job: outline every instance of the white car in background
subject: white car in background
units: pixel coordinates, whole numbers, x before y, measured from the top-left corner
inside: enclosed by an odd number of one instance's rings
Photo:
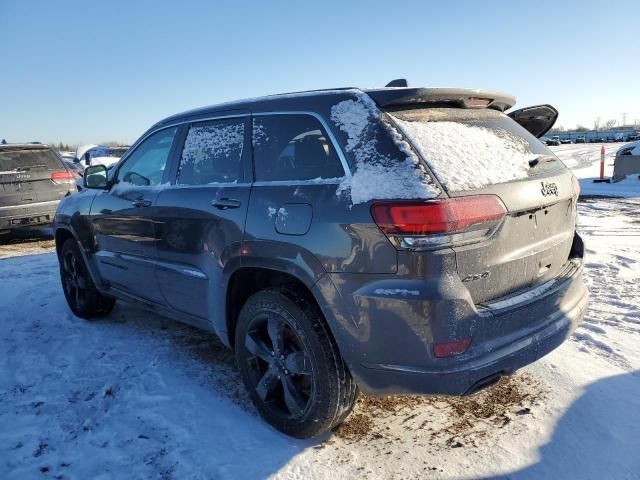
[[[109,147],[108,150],[107,155],[103,156],[92,156],[90,161],[92,165],[100,164],[104,165],[108,167],[118,162],[127,150],[128,150],[129,146],[118,146],[116,147]]]
[[[75,156],[76,160],[75,161],[83,163],[85,166],[101,164],[107,166],[115,164],[129,147],[125,146],[110,147],[99,145],[90,144],[80,146],[77,148]]]

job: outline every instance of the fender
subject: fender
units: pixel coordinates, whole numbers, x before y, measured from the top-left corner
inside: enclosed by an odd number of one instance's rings
[[[60,261],[60,250],[62,246],[59,239],[60,237],[60,232],[64,231],[71,235],[77,243],[84,262],[92,280],[97,289],[103,293],[104,293],[104,283],[101,278],[95,265],[93,258],[89,253],[81,241],[79,236],[70,224],[61,224],[57,222],[54,225],[56,248],[56,252],[58,256],[58,260]]]

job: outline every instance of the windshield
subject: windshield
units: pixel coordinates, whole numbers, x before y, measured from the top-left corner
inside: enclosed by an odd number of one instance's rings
[[[538,175],[551,169],[563,168],[562,164],[547,147],[521,126],[503,113],[488,109],[429,108],[388,112],[405,135],[410,141],[445,189],[450,192],[480,189],[489,185],[508,182]]]
[[[50,150],[45,148],[40,149],[36,148],[16,148],[4,149],[0,150],[0,172],[12,172],[41,169],[46,170],[59,170],[61,167],[60,159]]]

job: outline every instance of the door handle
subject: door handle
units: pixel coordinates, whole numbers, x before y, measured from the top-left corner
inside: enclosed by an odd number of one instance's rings
[[[233,208],[237,208],[241,206],[241,201],[236,199],[228,198],[222,198],[211,201],[211,205],[216,208],[222,210]]]
[[[131,204],[135,207],[137,208],[142,207],[147,207],[151,206],[152,202],[149,200],[144,199],[140,198],[142,199],[137,199],[132,201]]]

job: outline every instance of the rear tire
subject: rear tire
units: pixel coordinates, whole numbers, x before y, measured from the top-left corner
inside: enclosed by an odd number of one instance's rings
[[[103,295],[96,289],[85,263],[75,238],[69,238],[64,243],[61,249],[59,258],[61,279],[64,295],[71,310],[76,316],[87,319],[108,315],[114,309],[115,299]]]
[[[328,330],[321,313],[312,305],[294,291],[280,288],[264,290],[251,296],[241,309],[235,334],[236,357],[243,381],[260,415],[277,430],[296,438],[310,438],[329,431],[345,419],[353,407],[357,394],[357,388]]]

